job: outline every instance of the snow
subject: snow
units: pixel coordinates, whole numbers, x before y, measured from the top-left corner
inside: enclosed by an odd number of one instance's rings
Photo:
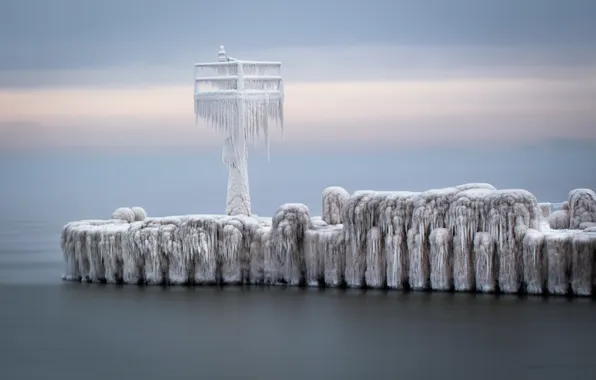
[[[477,291],[484,292],[494,292],[496,289],[497,279],[496,275],[497,271],[496,260],[495,256],[496,246],[489,233],[485,232],[478,232],[474,234],[473,249],[475,259],[474,262],[475,285]]]

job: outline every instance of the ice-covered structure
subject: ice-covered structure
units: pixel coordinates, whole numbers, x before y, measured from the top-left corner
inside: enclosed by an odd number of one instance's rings
[[[273,218],[241,215],[194,215],[170,217],[145,217],[144,210],[118,209],[109,220],[89,220],[69,223],[63,228],[61,241],[65,263],[64,279],[129,284],[252,284],[365,287],[399,289],[575,295],[593,295],[596,282],[596,232],[593,227],[580,230],[579,224],[596,222],[591,210],[596,210],[596,200],[587,189],[570,191],[569,208],[578,228],[559,230],[550,228],[534,196],[525,190],[498,190],[488,184],[473,184],[419,192],[399,192],[358,191],[347,197],[345,190],[335,187],[326,189],[321,196],[325,218],[311,216],[308,207],[302,204],[285,204],[278,209]]]
[[[596,193],[587,189],[574,189],[559,210],[549,203],[539,204],[533,194],[521,189],[497,189],[488,183],[473,183],[421,192],[401,191],[356,191],[351,195],[341,187],[327,187],[322,194],[322,217],[313,217],[305,204],[287,204],[280,206],[272,219],[251,215],[246,166],[248,142],[253,141],[262,133],[268,136],[269,122],[283,124],[283,86],[280,63],[241,61],[228,57],[221,47],[218,63],[196,64],[195,115],[221,132],[224,138],[223,160],[230,168],[226,215],[194,215],[167,217],[147,217],[146,211],[137,207],[116,209],[109,220],[87,220],[69,223],[62,229],[61,244],[64,256],[66,280],[134,284],[256,284],[310,286],[338,286],[447,291],[593,295],[596,282]]]
[[[265,137],[269,154],[269,124],[279,124],[283,129],[283,115],[284,89],[280,62],[244,61],[227,56],[223,45],[218,54],[218,62],[195,64],[194,110],[196,123],[202,119],[222,134],[224,141],[222,159],[229,169],[226,215],[251,215],[251,207],[247,163],[248,154],[247,144],[256,141],[262,133]]]

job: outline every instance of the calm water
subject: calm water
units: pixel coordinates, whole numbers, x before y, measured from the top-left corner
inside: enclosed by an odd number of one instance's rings
[[[151,215],[219,212],[223,207],[226,176],[215,155],[197,155],[181,152],[147,155],[82,153],[0,156],[0,379],[170,379],[187,378],[210,379],[325,379],[340,378],[433,379],[442,378],[477,379],[595,379],[596,306],[592,300],[526,298],[477,295],[269,288],[149,288],[63,283],[59,235],[61,226],[71,219],[105,218],[118,206],[143,205]],[[269,165],[261,155],[250,162],[254,210],[261,215],[270,214],[283,202],[305,202],[315,215],[320,213],[320,192],[325,185],[343,185],[350,191],[369,188],[380,189],[420,190],[471,181],[488,181],[499,187],[524,187],[535,193],[540,200],[560,201],[572,187],[596,187],[596,177],[588,175],[596,150],[551,151],[553,147],[528,153],[425,152],[413,157],[403,154],[368,156],[306,156],[279,155]],[[578,170],[563,170],[573,164]]]

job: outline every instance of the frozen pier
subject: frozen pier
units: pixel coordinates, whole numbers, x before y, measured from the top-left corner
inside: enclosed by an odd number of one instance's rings
[[[561,209],[551,214],[547,205],[538,203],[532,194],[524,190],[498,190],[488,184],[468,184],[423,192],[392,192],[358,191],[351,195],[339,187],[326,188],[322,195],[323,217],[312,217],[304,204],[284,204],[272,218],[241,215],[194,215],[171,217],[146,217],[143,209],[118,209],[109,220],[89,220],[68,223],[63,229],[61,242],[65,263],[64,279],[80,281],[137,284],[236,284],[260,284],[304,286],[361,287],[445,291],[520,293],[589,296],[594,294],[596,246],[596,196],[592,190],[574,189]],[[554,229],[550,226],[564,225],[565,229]]]

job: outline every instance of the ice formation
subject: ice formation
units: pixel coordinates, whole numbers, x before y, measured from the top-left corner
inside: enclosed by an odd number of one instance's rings
[[[525,190],[498,190],[488,184],[468,184],[422,192],[398,192],[358,191],[349,196],[342,188],[328,188],[322,193],[324,217],[311,216],[308,207],[302,204],[285,204],[278,208],[273,218],[241,215],[193,215],[174,217],[148,217],[138,209],[117,209],[109,220],[86,220],[68,223],[62,230],[61,242],[65,266],[64,279],[129,284],[253,284],[395,288],[515,293],[592,295],[595,283],[596,234],[590,226],[594,205],[591,191],[577,190],[570,192],[569,206],[555,212],[566,211],[577,228],[560,230],[550,228],[535,197]]]
[[[539,205],[542,215],[543,218],[548,218],[552,212],[552,203],[548,202],[541,202],[543,203],[539,203]]]
[[[450,205],[448,216],[448,223],[454,235],[453,241],[454,263],[454,286],[456,291],[468,291],[473,289],[473,274],[475,271],[473,264],[473,253],[475,245],[474,239],[477,232],[488,231],[488,211],[487,204],[489,197],[495,190],[487,188],[474,188],[462,191],[456,195]],[[482,267],[492,268],[492,262],[478,261]],[[490,281],[487,277],[486,281]]]
[[[596,222],[596,193],[589,189],[575,189],[570,192],[568,201],[569,207],[569,219],[570,217],[569,225],[571,229],[578,229],[582,223],[587,223]]]
[[[322,199],[322,218],[324,222],[331,225],[342,224],[343,220],[343,211],[349,198],[349,193],[341,187],[334,186],[332,187],[328,187],[323,190]]]
[[[452,288],[453,270],[453,264],[452,236],[449,230],[445,228],[437,228],[432,231],[429,237],[430,243],[430,265],[431,269],[430,278],[430,282],[432,290],[449,290]]]
[[[523,255],[524,281],[527,292],[531,294],[541,294],[545,286],[547,270],[548,257],[544,251],[545,234],[539,230],[529,229],[526,233],[523,243]]]
[[[224,141],[222,160],[229,168],[226,215],[251,215],[251,205],[247,165],[248,153],[247,144],[255,142],[261,135],[265,136],[269,154],[269,124],[278,124],[283,128],[284,85],[281,75],[281,63],[269,62],[243,61],[227,56],[222,45],[218,54],[218,62],[195,64],[195,88],[194,92],[195,116],[197,122],[201,119],[209,124],[222,135]]]
[[[136,216],[135,212],[130,208],[123,207],[116,209],[112,214],[112,219],[117,219],[131,223],[135,221],[136,217]]]
[[[530,192],[517,189],[499,190],[487,183],[472,183],[421,192],[358,190],[351,195],[341,187],[327,187],[322,194],[322,217],[311,216],[307,205],[288,203],[278,208],[272,219],[252,216],[247,167],[247,146],[264,135],[269,153],[269,127],[276,124],[283,128],[284,87],[279,62],[241,61],[228,56],[221,46],[217,62],[195,64],[194,110],[196,121],[203,120],[221,134],[223,141],[222,160],[229,168],[226,214],[151,217],[140,207],[119,207],[108,220],[84,220],[63,226],[61,241],[65,267],[64,280],[134,284],[251,284],[361,287],[426,290],[591,295],[596,284],[596,194],[590,189],[574,189],[559,210],[549,203],[539,203]]]
[[[309,209],[304,204],[285,204],[278,209],[272,220],[272,233],[271,240],[270,260],[265,260],[266,272],[271,283],[287,283],[291,285],[299,285],[304,282],[306,270],[306,265],[303,245],[305,232],[313,226],[309,213]]]
[[[137,207],[132,207],[131,209],[133,212],[135,216],[135,221],[142,221],[147,218],[147,214],[145,210],[141,207]]]
[[[556,211],[549,215],[548,219],[549,225],[551,229],[568,229],[570,226],[570,219],[569,210],[563,209]]]
[[[568,201],[564,202],[560,210],[556,211],[550,215],[548,219],[550,228],[559,230],[572,229],[580,229],[582,230],[596,226],[596,193],[589,189],[575,189],[569,192],[569,197]]]

